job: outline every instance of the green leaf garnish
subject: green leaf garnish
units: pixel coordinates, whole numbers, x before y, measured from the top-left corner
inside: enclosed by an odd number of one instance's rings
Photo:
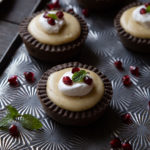
[[[3,118],[2,119],[0,122],[0,129],[6,128],[13,120],[10,116],[6,115],[8,116],[6,116]]]
[[[150,7],[149,5],[146,9],[146,12],[150,12]]]
[[[23,116],[22,114],[21,123],[24,128],[26,128],[30,130],[34,130],[35,129],[36,130],[41,128],[42,127],[42,123],[36,118],[31,115],[27,114],[24,114]]]
[[[16,109],[16,108],[13,107],[9,105],[5,108],[7,108],[7,112],[8,112],[7,116],[8,116],[14,120],[16,118],[20,116],[20,115]]]
[[[74,73],[72,77],[72,81],[75,82],[82,82],[87,73],[85,70],[81,70],[79,71]]]
[[[55,20],[58,18],[56,14],[47,14],[47,16]]]

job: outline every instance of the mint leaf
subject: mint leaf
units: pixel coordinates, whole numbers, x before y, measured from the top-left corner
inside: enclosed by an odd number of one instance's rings
[[[0,128],[2,129],[8,126],[13,120],[10,116],[7,115],[6,117],[2,118],[2,120],[0,120]]]
[[[150,7],[149,5],[146,9],[147,12],[150,12]]]
[[[48,14],[47,16],[55,20],[56,19],[58,18],[56,14]]]
[[[9,105],[6,107],[8,112],[7,116],[10,116],[8,117],[13,119],[13,120],[20,116],[21,116],[16,109],[16,108],[13,107]]]
[[[42,123],[36,118],[29,114],[26,114],[22,115],[22,116],[20,121],[23,127],[30,130],[39,129],[42,127]]]
[[[81,70],[79,71],[74,73],[72,77],[72,81],[75,82],[82,82],[87,73],[85,70]]]

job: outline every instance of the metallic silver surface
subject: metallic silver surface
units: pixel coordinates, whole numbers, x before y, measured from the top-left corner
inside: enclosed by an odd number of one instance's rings
[[[36,87],[37,83],[44,71],[53,66],[52,64],[47,64],[41,63],[29,56],[24,45],[20,46],[8,67],[5,70],[0,79],[0,120],[5,114],[5,106],[10,104],[16,108],[21,114],[29,113],[35,116],[41,120],[43,124],[43,128],[38,131],[29,131],[23,128],[18,124],[21,136],[18,138],[14,138],[6,131],[0,130],[0,149],[3,150],[110,150],[109,141],[115,136],[119,137],[122,141],[128,141],[132,144],[133,150],[150,150],[150,109],[148,104],[150,100],[150,62],[147,55],[134,53],[123,47],[117,36],[116,31],[113,26],[113,19],[115,14],[108,13],[102,14],[94,13],[90,13],[90,17],[85,18],[90,28],[88,38],[84,47],[80,54],[73,60],[78,61],[95,66],[101,70],[112,82],[114,93],[112,101],[109,108],[102,118],[90,126],[82,128],[63,126],[59,124],[47,117],[36,94]],[[75,1],[69,0],[62,1],[64,7],[72,7],[77,13],[81,14],[81,9]],[[21,86],[15,88],[10,86],[7,81],[10,76],[17,75]],[[32,84],[26,81],[23,74],[26,71],[31,71],[35,73],[36,81]],[[126,113],[130,113],[132,117],[132,124],[128,125],[121,122],[120,116]],[[127,74],[131,76],[132,83],[131,87],[125,87],[122,83],[122,77]],[[138,66],[141,74],[139,77],[135,77],[130,73],[129,68],[130,65]],[[123,61],[124,70],[120,71],[114,67],[114,61],[119,60]]]

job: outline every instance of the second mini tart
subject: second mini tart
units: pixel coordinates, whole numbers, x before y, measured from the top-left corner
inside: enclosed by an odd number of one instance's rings
[[[60,65],[56,66],[44,73],[40,81],[39,81],[37,93],[44,108],[47,114],[52,118],[58,122],[62,124],[69,125],[73,125],[78,126],[87,125],[98,119],[101,116],[108,106],[111,100],[112,96],[112,87],[110,82],[106,77],[106,76],[101,73],[97,68],[79,63],[77,62],[69,62],[71,63],[67,63]],[[61,106],[61,97],[59,98],[60,104],[57,105],[58,100],[54,102],[50,97],[47,92],[47,84],[50,76],[62,70],[68,69],[70,68],[73,68],[78,67],[87,70],[88,70],[97,76],[100,80],[98,83],[100,82],[100,85],[97,85],[97,87],[102,86],[102,89],[104,85],[104,91],[102,90],[102,94],[99,95],[98,92],[92,91],[86,97],[86,95],[82,97],[77,97],[63,96],[61,93],[62,99],[64,99],[64,97],[71,98],[69,103],[73,100],[74,101],[73,105],[77,105],[75,104],[78,103],[78,100],[82,102],[82,105],[78,106],[71,106],[69,109],[67,105],[66,107],[63,100],[63,106]],[[83,107],[84,103],[83,104],[82,100],[85,100],[85,104],[86,106],[88,100],[85,99],[89,96],[91,98],[89,102],[90,106],[88,105],[85,107]],[[91,101],[94,96],[98,97],[97,98],[96,100]],[[52,93],[51,98],[54,97]],[[95,93],[94,95],[91,93]],[[58,88],[56,87],[53,89]]]
[[[68,58],[75,56],[79,51],[81,47],[85,41],[87,37],[88,33],[88,28],[86,22],[78,15],[73,12],[63,12],[66,14],[70,15],[77,20],[80,26],[81,30],[81,32],[79,36],[71,41],[65,42],[63,43],[60,37],[58,36],[59,37],[59,41],[57,43],[51,44],[51,40],[49,45],[48,40],[47,41],[39,40],[40,37],[37,32],[37,35],[39,36],[35,37],[36,34],[32,35],[34,34],[30,33],[32,30],[29,31],[29,28],[28,28],[31,22],[36,17],[41,14],[45,12],[43,11],[35,14],[30,17],[25,19],[21,24],[20,27],[20,35],[24,42],[30,55],[34,56],[34,57],[43,61],[52,62],[59,62],[67,59]],[[53,36],[57,35],[57,32],[56,34],[52,33],[47,35],[48,38],[48,35]],[[67,25],[66,25],[60,30],[65,30],[67,27]],[[42,34],[41,39],[43,39],[43,35]],[[41,27],[38,29],[41,30]],[[36,30],[34,31],[39,31],[37,30]],[[54,42],[56,41],[54,40],[53,40]],[[65,19],[65,16],[64,17]],[[56,40],[57,42],[57,39]]]
[[[135,2],[137,3],[133,3],[123,8],[117,15],[114,21],[115,28],[117,29],[118,35],[120,38],[120,39],[124,46],[130,50],[139,52],[148,53],[150,52],[149,47],[150,49],[150,37],[148,38],[149,37],[144,38],[143,34],[141,37],[137,34],[138,35],[134,35],[134,33],[130,33],[122,26],[121,22],[121,18],[124,14],[124,17],[127,13],[127,11],[132,11],[133,14],[133,11],[132,9],[136,10],[135,9],[140,6],[144,6],[146,4],[139,2]],[[137,29],[137,32],[141,32],[143,31],[139,29],[139,30]],[[132,17],[132,14],[130,14],[129,17]],[[138,23],[137,24],[138,26],[142,26]],[[134,30],[137,28],[133,26]],[[127,17],[126,18],[127,20]],[[135,23],[136,25],[136,22]]]

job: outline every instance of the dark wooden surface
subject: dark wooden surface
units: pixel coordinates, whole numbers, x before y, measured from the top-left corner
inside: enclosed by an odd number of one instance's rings
[[[2,57],[6,52],[13,40],[17,34],[19,26],[19,24],[25,17],[29,16],[33,9],[33,8],[37,6],[35,5],[39,2],[43,0],[3,0],[5,1],[1,4],[0,5],[0,60]]]

